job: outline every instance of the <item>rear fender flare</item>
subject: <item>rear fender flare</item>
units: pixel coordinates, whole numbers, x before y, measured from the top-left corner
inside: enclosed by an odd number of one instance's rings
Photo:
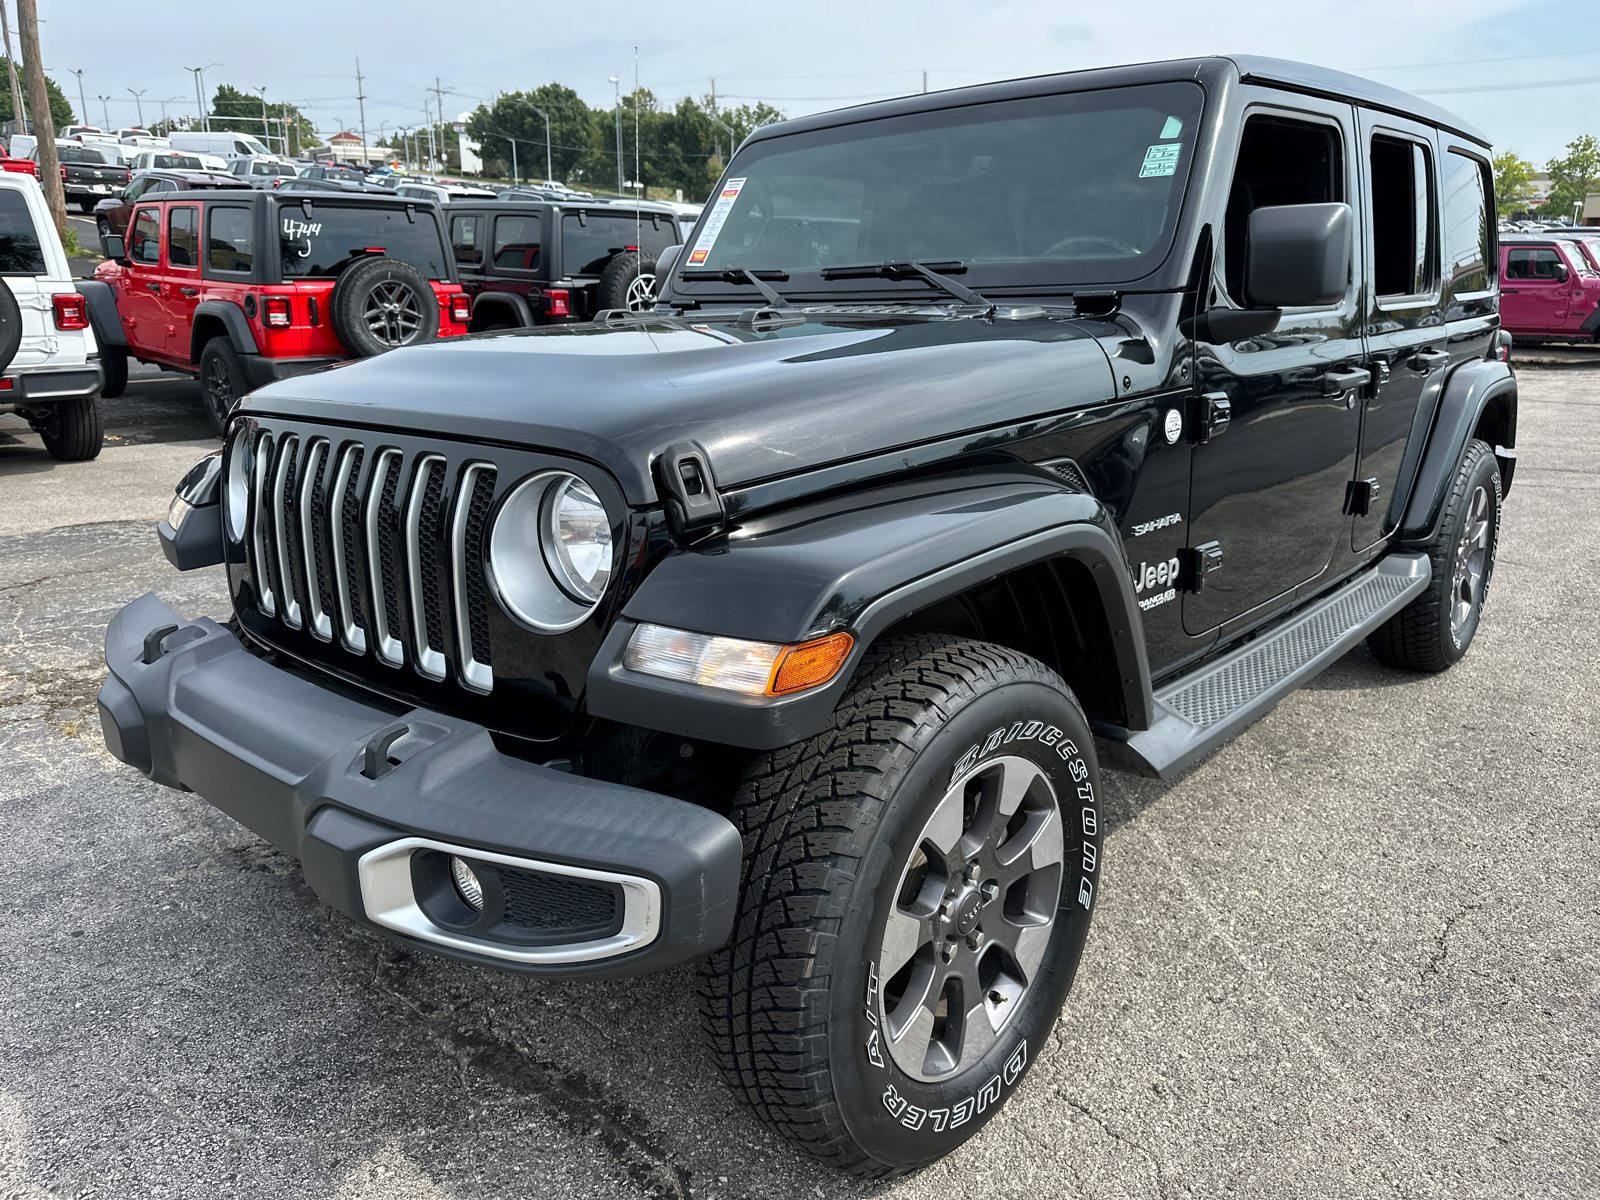
[[[126,336],[115,301],[115,292],[104,280],[77,280],[74,286],[78,293],[83,296],[97,344],[102,347],[111,346],[127,347]]]
[[[1456,368],[1444,389],[1436,418],[1421,459],[1398,532],[1400,544],[1409,547],[1427,545],[1435,535],[1446,498],[1467,445],[1483,425],[1501,467],[1503,488],[1509,491],[1515,460],[1517,380],[1507,364],[1489,360],[1475,360]]]
[[[530,327],[536,324],[532,309],[525,297],[516,293],[487,291],[478,293],[474,298],[472,309],[472,324],[478,323],[480,310],[486,312],[496,306],[506,309],[520,327]]]
[[[233,302],[214,300],[203,300],[195,307],[192,327],[190,361],[198,363],[205,342],[213,336],[214,323],[219,320],[236,354],[259,355],[259,349],[242,308]]]
[[[868,646],[900,619],[1001,576],[1061,555],[1078,560],[1093,578],[1111,636],[1123,711],[1129,728],[1147,728],[1154,707],[1142,628],[1127,561],[1109,516],[1095,499],[1037,476],[1020,464],[1016,472],[986,471],[894,484],[752,520],[706,549],[674,552],[656,565],[627,604],[589,669],[586,702],[590,714],[646,728],[764,751],[813,736],[825,726]],[[648,676],[625,669],[621,658],[634,628],[644,622],[705,633],[790,644],[845,629],[856,639],[846,666],[824,687],[789,696],[755,697]]]

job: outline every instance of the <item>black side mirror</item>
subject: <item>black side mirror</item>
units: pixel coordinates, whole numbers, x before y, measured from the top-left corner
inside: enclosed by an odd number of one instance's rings
[[[1282,308],[1331,305],[1343,300],[1348,286],[1353,238],[1353,218],[1350,206],[1338,203],[1259,207],[1249,214],[1244,279],[1244,291],[1252,307]]]
[[[125,245],[123,236],[109,233],[101,236],[102,254],[107,258],[120,261],[125,259]]]

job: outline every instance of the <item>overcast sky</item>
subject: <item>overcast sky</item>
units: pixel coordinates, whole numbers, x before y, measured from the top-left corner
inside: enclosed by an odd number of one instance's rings
[[[615,74],[631,89],[637,44],[639,82],[669,101],[715,89],[732,103],[763,98],[794,116],[922,89],[924,72],[933,90],[1016,76],[1210,53],[1261,53],[1348,70],[1431,97],[1540,166],[1579,133],[1600,133],[1600,21],[1582,19],[1583,5],[1503,0],[1339,0],[1235,0],[1217,5],[1148,0],[1111,6],[1016,0],[976,4],[968,0],[814,0],[766,5],[618,0],[537,4],[491,0],[448,4],[411,0],[261,4],[168,0],[142,5],[120,0],[40,0],[45,65],[77,107],[79,68],[92,123],[100,123],[104,95],[113,125],[132,124],[140,89],[147,121],[195,110],[192,67],[205,65],[208,90],[223,82],[301,103],[324,135],[359,124],[354,60],[362,60],[368,135],[423,121],[423,92],[440,80],[451,117],[503,91],[524,90],[555,79],[574,88],[592,105],[611,105]]]

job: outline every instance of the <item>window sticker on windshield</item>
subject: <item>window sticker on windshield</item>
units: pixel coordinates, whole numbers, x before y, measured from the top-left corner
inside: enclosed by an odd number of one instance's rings
[[[694,249],[689,256],[688,264],[692,266],[704,263],[713,247],[732,207],[746,181],[744,177],[729,180],[721,191]]]
[[[1181,143],[1152,145],[1148,147],[1138,178],[1144,178],[1174,175],[1178,164],[1181,150]]]

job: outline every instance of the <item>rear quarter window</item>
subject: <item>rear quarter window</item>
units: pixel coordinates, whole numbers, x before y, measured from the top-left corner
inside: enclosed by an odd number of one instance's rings
[[[215,272],[248,273],[253,269],[253,211],[247,208],[211,207],[207,215],[207,250],[210,269]]]
[[[308,208],[285,204],[277,208],[278,239],[283,278],[336,278],[352,261],[375,252],[413,265],[429,280],[449,279],[442,235],[433,213],[428,210],[381,207],[361,207],[320,202]]]
[[[0,190],[0,275],[13,276],[34,276],[46,273],[40,240],[33,218],[21,191],[5,188]]]

